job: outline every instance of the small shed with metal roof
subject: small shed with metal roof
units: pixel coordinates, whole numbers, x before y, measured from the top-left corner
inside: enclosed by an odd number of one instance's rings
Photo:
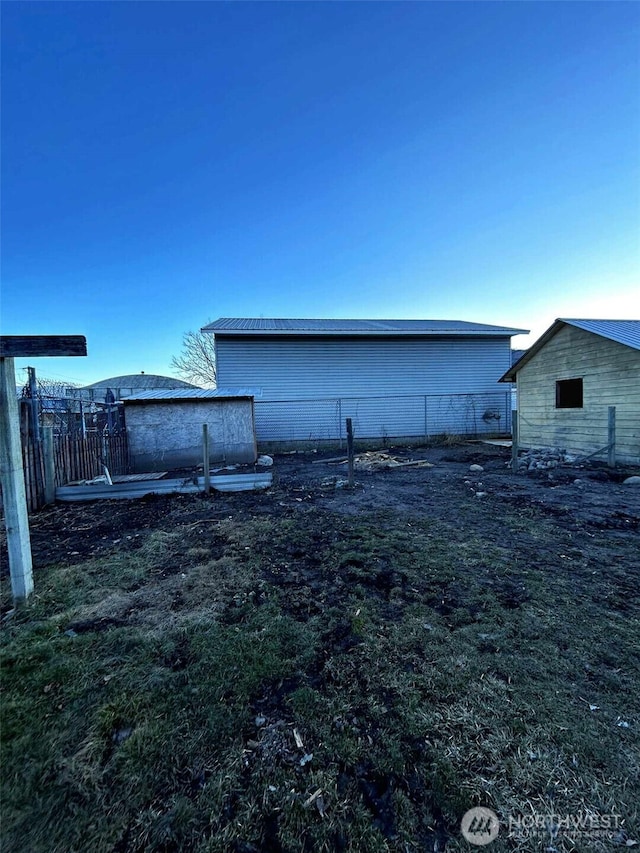
[[[204,327],[202,332],[214,334],[218,382],[223,385],[253,385],[262,391],[255,405],[257,436],[262,447],[278,449],[281,444],[343,440],[345,418],[351,417],[356,437],[386,441],[396,438],[419,440],[441,433],[468,434],[508,434],[511,414],[510,393],[499,386],[497,381],[511,363],[510,348],[511,337],[528,330],[454,320],[302,319],[222,318]]]
[[[610,407],[615,407],[615,459],[627,463],[640,464],[640,320],[561,319],[556,320],[543,334],[502,377],[501,382],[517,382],[519,444],[526,448],[557,447],[577,455],[603,459],[607,458],[609,449]]]
[[[124,398],[125,420],[133,469],[137,472],[199,466],[203,459],[203,424],[208,426],[209,451],[211,463],[255,463],[257,456],[254,413],[254,394],[250,388],[180,389],[147,390]]]

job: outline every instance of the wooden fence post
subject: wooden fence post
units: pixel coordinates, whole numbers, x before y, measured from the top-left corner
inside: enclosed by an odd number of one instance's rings
[[[512,473],[517,474],[518,472],[518,413],[517,409],[512,411],[512,462],[511,460]]]
[[[54,450],[53,427],[47,425],[43,430],[44,475],[44,492],[45,504],[48,505],[55,503],[55,469]]]
[[[24,601],[33,591],[32,557],[31,552],[19,422],[14,363],[13,357],[0,357],[0,472],[2,481],[4,509],[12,593],[15,602]]]
[[[2,479],[4,507],[12,590],[15,602],[26,599],[33,591],[33,573],[20,436],[20,426],[17,402],[14,357],[86,355],[86,339],[82,336],[12,336],[0,335],[0,474]]]
[[[608,466],[612,468],[616,466],[616,406],[608,406]]]
[[[354,457],[353,434],[352,419],[347,417],[346,421],[347,443],[348,467],[348,483],[350,488],[354,488]]]
[[[202,443],[203,455],[204,491],[206,495],[210,495],[210,451],[209,446],[208,425],[203,423]]]
[[[42,452],[39,396],[35,368],[28,366],[28,381],[29,381],[31,414],[30,425],[30,436],[32,440],[33,456],[33,472],[35,488],[36,505],[38,509],[46,503],[45,496],[45,487],[42,466]]]

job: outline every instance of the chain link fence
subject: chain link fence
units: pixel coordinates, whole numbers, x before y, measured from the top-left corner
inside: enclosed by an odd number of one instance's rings
[[[342,441],[345,437],[345,418],[352,418],[355,436],[362,439],[411,438],[427,440],[435,436],[446,434],[458,435],[509,434],[511,429],[511,390],[491,393],[333,398],[309,400],[255,401],[257,441]]]

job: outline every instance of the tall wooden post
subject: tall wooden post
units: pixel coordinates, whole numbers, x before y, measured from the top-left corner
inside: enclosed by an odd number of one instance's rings
[[[18,410],[14,358],[38,356],[87,356],[86,339],[82,336],[2,336],[0,338],[0,466],[12,591],[15,603],[23,601],[33,592],[33,574],[20,435],[20,420]]]
[[[352,419],[347,417],[346,421],[347,443],[348,467],[348,483],[350,488],[354,488],[354,457],[353,434]]]
[[[55,471],[54,448],[53,427],[49,426],[45,426],[42,431],[43,435],[44,473],[45,478],[44,489],[45,504],[49,505],[55,503]]]
[[[616,406],[608,406],[608,466],[612,468],[616,466]]]
[[[2,479],[4,509],[12,593],[15,602],[24,601],[33,591],[32,555],[31,551],[21,446],[14,359],[0,356],[0,471]]]
[[[29,432],[32,442],[34,461],[35,486],[36,490],[38,506],[46,503],[45,492],[45,486],[43,479],[41,465],[41,458],[42,448],[41,444],[40,411],[38,390],[36,376],[36,370],[32,367],[27,367],[28,374],[30,413]]]
[[[27,367],[28,375],[29,395],[31,411],[30,430],[31,436],[35,442],[40,442],[40,431],[38,397],[38,392],[35,367]]]
[[[512,411],[512,462],[511,460],[512,473],[517,474],[518,472],[518,413],[517,409]]]
[[[208,430],[208,424],[203,424],[202,442],[203,456],[204,491],[208,496],[210,493],[210,454]]]

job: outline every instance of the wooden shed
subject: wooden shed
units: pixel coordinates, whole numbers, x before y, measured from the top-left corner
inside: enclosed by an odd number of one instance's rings
[[[125,419],[133,471],[144,472],[202,465],[203,453],[203,424],[208,426],[211,463],[255,463],[257,456],[253,397],[248,391],[223,389],[179,389],[147,391],[125,398]]]
[[[526,448],[560,448],[580,456],[592,456],[597,459],[607,459],[609,444],[609,408],[615,406],[615,458],[621,462],[640,464],[640,320],[601,320],[557,319],[532,347],[502,376],[501,382],[517,382],[519,444]]]

